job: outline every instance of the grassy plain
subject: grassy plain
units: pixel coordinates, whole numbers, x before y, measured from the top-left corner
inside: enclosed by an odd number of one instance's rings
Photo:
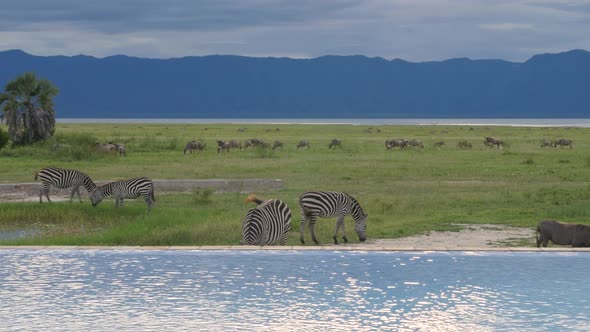
[[[104,180],[140,176],[156,179],[267,178],[283,179],[286,187],[277,193],[256,193],[263,198],[279,198],[287,202],[293,212],[293,225],[288,245],[297,245],[300,216],[296,198],[306,190],[331,190],[348,192],[359,200],[368,214],[367,238],[393,238],[437,230],[454,229],[457,223],[489,223],[533,228],[540,219],[552,218],[568,222],[590,222],[590,128],[467,126],[376,126],[382,133],[366,133],[367,126],[338,125],[120,124],[58,124],[55,139],[29,147],[6,147],[0,151],[0,182],[31,182],[37,169],[48,166],[80,169],[96,180]],[[141,199],[128,201],[125,208],[115,210],[113,201],[105,201],[93,209],[88,200],[83,203],[58,202],[51,204],[27,203],[0,203],[0,230],[33,228],[36,236],[1,242],[7,244],[99,245],[210,245],[239,243],[241,219],[250,206],[242,204],[246,194],[213,194],[204,191],[191,194],[156,194],[157,204],[150,215],[145,215],[145,204]],[[255,137],[271,142],[278,139],[286,144],[283,151],[248,150],[217,154],[215,139],[246,139]],[[128,157],[117,157],[95,153],[91,147],[95,141],[126,143]],[[384,141],[388,138],[417,138],[424,142],[426,148],[386,151]],[[316,230],[320,241],[327,244],[331,241],[335,220],[319,220]],[[540,148],[542,139],[571,138],[575,149]],[[203,153],[183,155],[184,144],[190,140],[200,140],[208,145]],[[502,150],[483,146],[485,135],[503,139],[508,144]],[[343,149],[329,150],[328,144],[333,137],[343,140]],[[296,151],[296,144],[301,138],[311,142],[311,149]],[[352,227],[353,221],[348,217],[346,221],[349,240],[358,241]],[[471,150],[458,149],[457,142],[465,139],[474,145]],[[69,144],[71,148],[52,153],[54,142]],[[445,144],[440,150],[432,146],[442,140]]]

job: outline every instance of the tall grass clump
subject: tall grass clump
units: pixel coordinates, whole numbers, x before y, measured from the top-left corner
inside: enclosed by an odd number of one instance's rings
[[[93,135],[86,133],[71,133],[67,134],[59,133],[47,140],[38,142],[28,145],[14,145],[0,151],[0,156],[13,157],[32,157],[36,159],[42,159],[66,161],[93,160],[100,157],[100,153],[96,150],[96,145],[97,139]]]
[[[194,202],[197,206],[210,204],[212,201],[212,197],[211,197],[214,192],[214,189],[210,188],[198,188],[193,191],[194,198]]]
[[[181,149],[178,138],[158,138],[155,136],[145,136],[139,139],[131,138],[129,141],[130,149],[136,152],[144,152],[163,151],[167,151]]]
[[[275,151],[269,148],[267,148],[260,146],[258,146],[253,149],[255,158],[275,158]]]

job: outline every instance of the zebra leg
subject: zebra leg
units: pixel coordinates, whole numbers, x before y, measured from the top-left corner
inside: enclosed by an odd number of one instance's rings
[[[52,202],[51,201],[48,195],[50,187],[50,185],[48,184],[43,184],[40,195],[40,201],[42,204],[42,198],[43,194],[45,195],[48,201],[48,202]]]
[[[334,236],[333,235],[334,244],[338,244],[337,238],[338,230],[341,228],[339,227],[343,227],[344,216],[343,218],[343,216],[339,216],[341,217],[338,217],[336,224]],[[344,237],[345,239],[345,236]]]
[[[302,213],[302,217],[300,227],[300,240],[301,244],[305,244],[304,237],[304,230],[306,219],[305,215],[306,214]]]
[[[73,200],[74,194],[77,193],[80,203],[81,201],[80,193],[79,191],[79,187],[75,186],[74,186],[71,193],[70,202],[74,201]]]
[[[308,226],[311,234],[312,240],[315,244],[319,245],[319,243],[316,238],[314,229],[317,220],[314,218],[310,218]]]
[[[149,214],[150,210],[151,212],[151,207],[152,207],[154,203],[151,198],[152,193],[149,193],[144,196],[144,199],[146,203],[148,208],[147,213]]]
[[[348,240],[346,236],[345,229],[345,216],[343,216],[342,219],[342,225],[341,223],[342,231],[342,238],[344,243],[347,243],[348,241]]]
[[[279,245],[283,246],[287,244],[286,243],[288,238],[288,232],[286,232],[286,233],[282,235],[279,241]]]

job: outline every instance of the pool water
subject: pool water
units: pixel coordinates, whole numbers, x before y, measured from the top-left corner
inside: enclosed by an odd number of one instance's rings
[[[385,330],[412,331],[589,331],[590,324],[590,253],[576,252],[387,252],[188,250],[118,250],[2,249],[0,253],[0,318],[2,330],[132,331],[171,330],[236,331],[284,330],[295,331],[381,331]]]

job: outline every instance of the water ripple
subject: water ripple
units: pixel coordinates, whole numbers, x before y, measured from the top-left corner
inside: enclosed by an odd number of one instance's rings
[[[219,331],[245,331],[274,330],[311,331],[340,330],[381,331],[385,329],[437,331],[494,330],[511,331],[590,330],[590,301],[587,296],[590,286],[581,281],[590,278],[590,256],[583,253],[563,255],[556,253],[462,253],[329,252],[155,251],[53,250],[1,250],[0,255],[0,320],[5,330],[32,330],[155,331],[168,329]]]

